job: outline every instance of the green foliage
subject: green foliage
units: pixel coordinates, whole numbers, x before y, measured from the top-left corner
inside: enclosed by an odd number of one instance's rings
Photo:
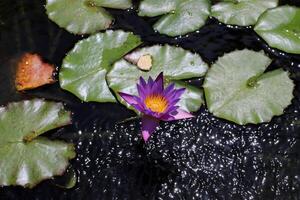
[[[182,0],[163,0],[165,1],[157,0],[143,0],[139,7],[139,16],[153,17],[158,16],[162,17],[154,24],[154,29],[161,33],[166,35],[173,36],[183,35],[196,30],[203,26],[210,13],[210,0],[188,0],[190,1]]]
[[[273,116],[281,115],[284,109],[290,104],[293,97],[293,92],[294,86],[293,81],[289,78],[288,73],[280,69],[264,73],[271,61],[264,53],[247,50],[243,50],[239,51],[236,51],[226,54],[217,61],[209,70],[205,79],[204,86],[205,96],[208,108],[215,116],[234,122],[241,125],[251,123],[256,124],[270,121]]]
[[[289,6],[284,6],[266,11],[259,19],[254,29],[271,47],[276,48],[289,53],[300,54],[300,8]]]
[[[46,102],[42,100],[36,99],[34,100],[12,103],[5,107],[0,107],[0,185],[4,186],[17,185],[31,188],[44,179],[48,179],[54,176],[63,174],[68,165],[68,160],[75,157],[75,152],[72,144],[68,144],[62,141],[52,141],[40,135],[50,130],[66,125],[70,123],[70,113],[64,110],[61,103]]]

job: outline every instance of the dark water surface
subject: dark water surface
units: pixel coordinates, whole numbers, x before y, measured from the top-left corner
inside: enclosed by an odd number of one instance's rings
[[[152,29],[151,24],[154,20],[139,18],[133,10],[127,11],[110,10],[116,18],[113,29],[123,29],[140,35],[147,45],[169,43],[199,53],[206,62],[213,63],[220,56],[233,50],[247,48],[255,50],[263,50],[274,60],[269,69],[281,67],[291,72],[291,78],[295,81],[296,87],[292,104],[285,110],[285,114],[265,124],[241,126],[213,117],[204,106],[197,113],[194,119],[162,124],[160,129],[156,132],[148,143],[144,144],[139,134],[139,120],[131,121],[121,124],[115,123],[134,115],[131,111],[126,110],[123,106],[115,104],[83,103],[71,94],[60,89],[58,84],[44,87],[21,95],[15,92],[13,75],[17,58],[24,52],[38,53],[49,62],[59,66],[66,53],[71,49],[78,40],[87,36],[75,36],[59,28],[46,17],[43,0],[0,0],[0,105],[10,102],[34,97],[41,97],[64,102],[73,113],[73,125],[48,133],[49,137],[62,139],[76,144],[77,158],[70,162],[78,177],[76,188],[65,190],[57,187],[50,181],[45,181],[32,190],[15,187],[0,188],[0,199],[39,199],[43,200],[52,199],[92,199],[188,199],[261,199],[265,200],[280,199],[284,200],[291,199],[296,200],[300,199],[300,62],[300,56],[293,55],[270,49],[250,28],[239,28],[222,25],[213,19],[208,20],[207,24],[197,32],[177,38],[171,38],[157,34]],[[281,4],[300,5],[300,0],[281,1]],[[193,83],[200,86],[202,80],[194,80]]]

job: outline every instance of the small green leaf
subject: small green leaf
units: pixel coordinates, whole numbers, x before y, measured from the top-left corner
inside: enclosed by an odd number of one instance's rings
[[[46,102],[42,100],[36,99],[34,100],[26,101],[9,104],[7,107],[0,107],[0,185],[4,186],[17,185],[28,187],[33,187],[41,181],[50,178],[54,176],[63,174],[68,165],[68,160],[74,158],[75,156],[74,146],[61,141],[52,141],[44,137],[38,136],[50,130],[66,125],[70,123],[70,113],[64,110],[61,103]]]
[[[278,0],[222,0],[222,1],[212,6],[212,16],[218,19],[222,23],[235,25],[244,26],[254,25],[261,14],[266,10],[270,8],[276,7],[278,4]]]
[[[300,8],[289,6],[283,6],[277,8],[266,11],[259,19],[254,29],[271,47],[279,49],[286,52],[291,53],[300,54]]]
[[[47,0],[46,7],[47,13],[50,19],[57,23],[60,27],[64,28],[70,32],[76,34],[90,34],[102,30],[109,28],[114,18],[104,9],[106,8],[125,9],[131,7],[131,0]]]
[[[210,13],[210,0],[188,0],[190,1],[182,0],[166,0],[162,1],[156,0],[143,0],[139,7],[139,16],[153,17],[158,16],[163,16],[154,24],[154,29],[161,33],[166,35],[173,36],[183,35],[196,30],[203,26]]]
[[[293,97],[293,90],[294,86],[293,81],[289,78],[288,73],[280,69],[264,73],[271,61],[263,52],[256,52],[248,50],[243,50],[239,51],[236,51],[226,54],[217,61],[209,70],[205,79],[204,86],[205,96],[208,108],[215,116],[234,122],[241,125],[251,123],[255,124],[270,121],[273,116],[277,116],[283,114],[283,110],[290,104]]]
[[[141,44],[140,38],[130,33],[119,31],[107,31],[104,33],[100,33],[78,42],[65,58],[61,69],[59,75],[60,84],[62,88],[69,91],[74,94],[82,100],[88,102],[88,101],[103,102],[114,102],[116,101],[113,95],[108,88],[105,78],[107,72],[113,63],[121,58],[126,54]]]
[[[118,94],[118,92],[122,92],[130,94],[137,95],[137,91],[136,86],[141,76],[147,79],[151,76],[154,78],[163,71],[166,83],[176,82],[177,87],[186,87],[186,91],[178,105],[190,112],[197,111],[203,103],[202,98],[202,91],[192,86],[186,84],[178,80],[204,76],[208,68],[207,64],[202,61],[201,57],[183,49],[166,45],[164,46],[153,46],[140,49],[128,55],[123,59],[115,63],[111,70],[107,75],[108,84],[118,97],[119,101],[131,109],[130,105],[125,102]],[[146,72],[139,69],[136,65],[137,61],[145,55],[150,55],[153,61],[151,70]]]

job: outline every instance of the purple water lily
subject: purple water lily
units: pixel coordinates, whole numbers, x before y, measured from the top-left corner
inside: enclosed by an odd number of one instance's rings
[[[154,82],[150,76],[147,83],[141,76],[140,78],[140,82],[137,86],[139,96],[135,96],[123,93],[119,93],[124,100],[131,105],[137,110],[143,113],[142,122],[142,135],[145,142],[149,139],[150,135],[154,132],[159,123],[160,120],[165,121],[170,121],[182,119],[189,118],[193,117],[193,115],[181,109],[176,105],[179,101],[181,96],[184,92],[186,88],[176,89],[174,83],[169,85],[166,89],[164,89],[163,74],[161,72]]]

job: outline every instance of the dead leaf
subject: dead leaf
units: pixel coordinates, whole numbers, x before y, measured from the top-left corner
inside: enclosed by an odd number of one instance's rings
[[[41,57],[39,55],[35,54],[25,53],[22,57],[18,63],[16,74],[15,85],[17,90],[20,91],[37,88],[38,87],[56,82],[57,81],[53,78],[53,74],[55,70],[55,66],[43,62]]]
[[[137,66],[142,70],[150,71],[149,70],[151,69],[152,65],[152,56],[148,54],[146,55],[144,55],[140,57],[137,63]]]
[[[152,65],[153,58],[152,60],[152,55],[148,54],[143,55],[139,57],[133,56],[131,54],[124,56],[125,60],[126,60],[131,63],[135,65],[140,69],[145,71],[149,71],[151,68],[153,64]]]

